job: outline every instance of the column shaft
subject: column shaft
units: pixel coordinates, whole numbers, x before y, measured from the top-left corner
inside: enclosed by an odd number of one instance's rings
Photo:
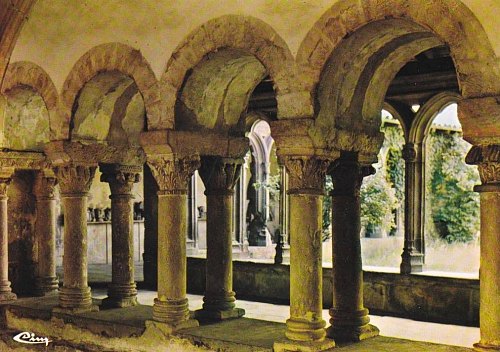
[[[0,302],[12,300],[16,299],[16,295],[12,293],[10,281],[8,279],[8,268],[9,264],[8,257],[8,214],[7,209],[8,205],[7,200],[7,193],[8,183],[10,183],[10,178],[1,178],[0,181]]]
[[[207,250],[206,273],[206,285],[203,308],[195,313],[201,319],[210,319],[217,320],[240,317],[244,315],[244,309],[235,308],[235,293],[232,289],[232,239],[233,205],[234,187],[240,176],[242,160],[236,159],[228,159],[217,157],[203,157],[199,173],[206,187],[207,205]]]
[[[500,292],[500,259],[499,255],[500,251],[500,183],[493,192],[482,191],[480,195],[481,213],[480,249],[481,253],[480,282],[480,319],[481,345],[486,346],[491,345],[496,347],[496,350],[500,350],[500,306],[499,302]]]
[[[408,274],[414,272],[421,272],[423,269],[423,261],[424,257],[423,252],[423,235],[422,216],[424,209],[422,202],[423,196],[422,152],[421,147],[408,143],[403,150],[403,156],[405,160],[405,235],[404,246],[400,268],[401,274]]]
[[[134,265],[133,198],[132,194],[133,184],[140,181],[140,172],[142,168],[138,166],[111,164],[101,164],[102,175],[100,180],[109,183],[111,194],[111,207],[112,215],[111,219],[112,225],[112,281],[108,288],[108,296],[103,302],[103,307],[125,307],[137,305],[137,293],[136,284],[134,278]]]
[[[232,288],[232,238],[231,234],[233,214],[233,194],[207,194],[207,250],[206,273],[206,287],[204,299],[203,309],[219,311],[232,310],[235,306],[235,294]]]
[[[65,217],[63,267],[64,275],[63,286],[60,293],[59,299],[61,308],[83,308],[90,307],[92,302],[91,295],[91,291],[88,285],[87,240],[87,219],[86,215],[87,205],[87,195],[70,195],[62,194],[62,200]]]
[[[378,329],[369,324],[368,310],[364,308],[363,299],[363,277],[360,238],[361,223],[360,210],[360,189],[363,177],[372,173],[372,167],[363,167],[356,161],[357,157],[349,154],[337,160],[332,168],[332,178],[334,188],[332,192],[332,251],[333,259],[332,263],[333,287],[333,306],[330,310],[330,321],[331,325],[328,329],[328,335],[338,341],[357,341],[378,335]]]
[[[187,211],[186,206],[187,198],[187,194],[158,194],[158,208],[159,214],[168,214],[168,217],[164,216],[159,216],[158,221],[158,293],[158,297],[155,301],[153,312],[153,316],[155,320],[170,323],[175,323],[181,321],[185,321],[189,319],[188,301],[186,297],[186,281],[187,265],[185,236],[187,232],[186,220],[187,218]]]
[[[324,328],[326,324],[322,317],[322,258],[321,225],[322,203],[321,196],[316,194],[290,194],[290,296],[290,317],[287,321],[286,335],[290,340],[301,341],[314,341],[323,340],[326,335]]]
[[[35,286],[35,293],[41,296],[57,292],[58,287],[58,280],[56,274],[56,248],[55,244],[56,228],[56,205],[55,190],[56,180],[54,175],[47,176],[41,172],[37,176],[34,186],[34,192],[36,199],[36,210],[35,235],[38,245],[38,265]]]

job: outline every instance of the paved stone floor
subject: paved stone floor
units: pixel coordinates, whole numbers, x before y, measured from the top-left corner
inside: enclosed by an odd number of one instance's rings
[[[215,324],[205,324],[199,327],[184,330],[181,336],[193,342],[194,346],[203,346],[211,351],[271,351],[273,342],[283,337],[285,327],[283,323],[288,315],[288,306],[283,306],[244,301],[238,301],[238,306],[246,310],[246,318],[230,320]],[[451,344],[469,346],[477,340],[474,329],[438,324],[430,324],[401,319],[372,316],[372,322],[381,329],[383,335],[391,335],[391,329],[398,338],[387,336],[382,336],[355,344],[337,346],[336,351],[384,352],[388,351],[437,352],[443,351],[456,352],[472,351],[468,348],[446,345]],[[152,291],[140,290],[139,301],[142,305],[136,307],[95,312],[66,317],[65,321],[102,335],[105,330],[105,336],[125,337],[133,335],[140,336],[145,326],[145,321],[151,318],[151,305],[156,293]],[[19,299],[15,304],[22,317],[49,320],[51,310],[57,303],[57,296],[52,297]],[[98,346],[89,347],[81,342],[77,345],[54,338],[53,343],[43,351],[102,351]],[[0,351],[22,350],[42,350],[34,346],[21,346],[11,340],[17,331],[8,330],[0,332]],[[197,295],[189,295],[191,310],[201,307],[202,297]],[[96,299],[105,297],[105,289],[95,289],[92,294]],[[470,344],[463,337],[468,334],[471,340]],[[422,339],[428,342],[410,341],[408,339],[417,340]],[[443,344],[433,344],[432,340]],[[185,350],[176,348],[179,352]],[[327,319],[327,310],[324,314]]]
[[[384,316],[372,316],[370,321],[379,328],[383,336],[358,344],[347,346],[341,346],[340,350],[344,351],[468,351],[472,344],[479,340],[479,329],[475,328],[423,322]],[[212,345],[214,344],[213,338],[235,343],[240,348],[234,349],[240,351],[242,345],[265,346],[269,347],[273,340],[283,335],[284,327],[283,323],[288,318],[289,310],[288,306],[246,301],[238,301],[238,307],[245,309],[247,319],[229,321],[222,324],[212,325],[207,325],[185,332],[192,338],[210,340]],[[110,266],[104,265],[91,265],[89,269],[90,281],[101,282],[110,282]],[[156,295],[155,291],[139,290],[139,303],[151,306]],[[188,295],[191,311],[202,307],[202,296],[196,295]],[[103,298],[107,295],[105,288],[97,288],[92,290],[94,298]],[[137,277],[138,281],[142,280],[142,266],[136,268]],[[323,314],[325,321],[329,319],[328,311],[324,309]],[[252,334],[240,333],[251,330]],[[265,323],[261,320],[269,321],[273,323]],[[428,343],[435,343],[443,345],[434,345]],[[456,348],[449,346],[462,346]]]

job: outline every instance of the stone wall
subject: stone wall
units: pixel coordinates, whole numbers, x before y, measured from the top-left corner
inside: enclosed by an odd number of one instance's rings
[[[479,326],[479,280],[436,277],[421,275],[403,275],[391,273],[364,272],[364,292],[365,306],[374,314],[395,316],[419,320],[470,326]],[[239,299],[250,299],[258,301],[285,304],[289,304],[289,265],[277,265],[248,262],[233,262],[233,286]],[[188,293],[203,294],[205,283],[205,260],[197,258],[188,258]],[[332,304],[332,268],[323,268],[323,304],[325,309],[330,308]]]

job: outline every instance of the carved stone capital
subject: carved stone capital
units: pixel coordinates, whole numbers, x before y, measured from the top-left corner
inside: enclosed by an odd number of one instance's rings
[[[473,146],[468,153],[465,160],[467,164],[477,165],[482,183],[484,185],[493,185],[497,186],[500,185],[500,145],[494,144],[495,145],[477,146]]]
[[[111,197],[118,195],[131,195],[133,186],[134,183],[138,183],[141,179],[141,175],[142,167],[137,165],[104,164],[99,167],[102,173],[100,181],[109,183],[111,191]]]
[[[331,161],[327,159],[314,156],[280,156],[280,163],[284,165],[289,175],[289,194],[324,194],[324,182],[327,171]]]
[[[186,194],[188,190],[188,182],[194,171],[200,167],[200,159],[199,155],[194,154],[186,156],[168,155],[161,154],[159,155],[147,155],[147,162],[158,185],[160,192],[164,194]]]
[[[57,179],[54,173],[50,171],[45,170],[37,172],[35,180],[33,187],[33,193],[37,200],[46,199],[55,199],[55,190],[57,183]]]
[[[234,188],[239,178],[243,161],[243,159],[224,158],[212,156],[206,156],[202,158],[199,174],[204,183],[206,190],[205,195],[214,194],[231,194],[234,192]]]
[[[54,168],[55,174],[59,183],[60,189],[63,196],[79,195],[84,196],[89,192],[96,170],[96,166],[92,165],[86,165],[70,163],[59,165]]]
[[[406,144],[405,144],[402,151],[402,155],[403,159],[407,162],[416,162],[418,159],[418,150],[416,145],[412,143],[408,143]]]
[[[374,168],[370,165],[362,165],[357,160],[341,159],[337,159],[332,165],[330,172],[332,179],[334,188],[330,195],[337,196],[352,196],[359,197],[361,185],[364,177],[375,173]]]

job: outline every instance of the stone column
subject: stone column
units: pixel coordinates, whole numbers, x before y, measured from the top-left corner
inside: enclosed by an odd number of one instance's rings
[[[33,192],[36,198],[36,211],[35,234],[38,245],[38,264],[35,282],[35,294],[41,296],[57,292],[58,286],[58,280],[56,274],[56,248],[55,244],[56,228],[56,202],[55,189],[57,180],[52,171],[43,170],[37,173],[33,188]]]
[[[235,293],[232,288],[232,231],[234,187],[240,175],[242,160],[217,157],[203,157],[199,172],[206,189],[205,193],[207,197],[207,248],[206,271],[206,285],[203,308],[195,313],[201,319],[219,320],[244,316],[244,309],[235,308]]]
[[[289,208],[288,193],[287,195],[288,189],[288,176],[286,170],[284,166],[280,166],[280,185],[279,212],[280,210],[279,217],[279,221],[281,234],[283,238],[284,245],[288,247],[289,239],[289,235],[288,237],[289,229]]]
[[[186,293],[186,278],[187,268],[186,247],[187,225],[187,202],[188,182],[193,173],[199,166],[199,156],[194,155],[186,156],[156,155],[148,155],[147,162],[158,185],[158,297],[154,299],[153,314],[154,324],[161,326],[164,331],[170,332],[189,327],[198,326],[198,322],[190,318]]]
[[[8,268],[9,264],[8,257],[8,222],[7,201],[8,199],[7,194],[8,186],[11,181],[10,177],[14,170],[0,170],[0,302],[10,301],[17,299],[16,295],[12,292],[8,278]]]
[[[334,340],[326,339],[325,322],[322,317],[322,231],[322,198],[324,194],[324,180],[329,161],[314,156],[310,157],[282,157],[281,161],[285,166],[289,174],[290,230],[290,317],[286,322],[287,327],[285,334],[287,340],[275,342],[274,351],[321,351],[329,349],[335,346]]]
[[[500,351],[500,306],[499,302],[500,292],[500,179],[500,145],[490,145],[481,147],[473,146],[465,159],[468,164],[478,165],[479,172],[482,184],[475,187],[474,191],[480,192],[480,263],[480,330],[481,338],[479,342],[473,346],[479,351]]]
[[[407,143],[403,149],[403,157],[405,160],[405,219],[404,234],[405,232],[404,246],[400,268],[401,274],[409,274],[413,272],[421,272],[423,269],[423,262],[424,258],[423,251],[423,225],[422,221],[424,208],[423,203],[424,184],[421,145],[416,145],[412,143]]]
[[[108,288],[108,297],[102,301],[102,306],[112,308],[133,306],[137,304],[137,293],[136,284],[134,278],[134,267],[133,196],[132,194],[133,184],[140,181],[141,166],[110,164],[104,164],[100,166],[102,174],[101,181],[109,184],[111,193],[110,197],[111,201],[112,243],[112,281]]]
[[[328,335],[338,341],[358,341],[378,335],[379,332],[377,328],[369,324],[368,310],[364,307],[363,298],[363,277],[360,238],[361,225],[360,216],[360,188],[364,177],[372,173],[374,169],[370,166],[362,167],[355,156],[349,156],[343,157],[341,154],[341,158],[336,160],[332,166],[331,173],[333,183],[332,200],[332,248],[333,260],[332,264],[333,282],[333,306],[330,310],[330,321],[331,325],[328,329]]]
[[[59,183],[64,211],[64,225],[63,284],[59,294],[59,307],[54,308],[56,312],[69,312],[76,313],[97,310],[98,306],[92,305],[91,289],[88,285],[87,258],[87,196],[95,174],[96,165],[69,163],[55,167],[55,173]]]
[[[144,285],[151,289],[156,289],[157,285],[158,270],[157,267],[158,260],[157,256],[158,250],[158,213],[157,196],[158,188],[156,182],[148,165],[144,165],[144,179],[143,183],[144,201],[144,239],[143,268]]]

